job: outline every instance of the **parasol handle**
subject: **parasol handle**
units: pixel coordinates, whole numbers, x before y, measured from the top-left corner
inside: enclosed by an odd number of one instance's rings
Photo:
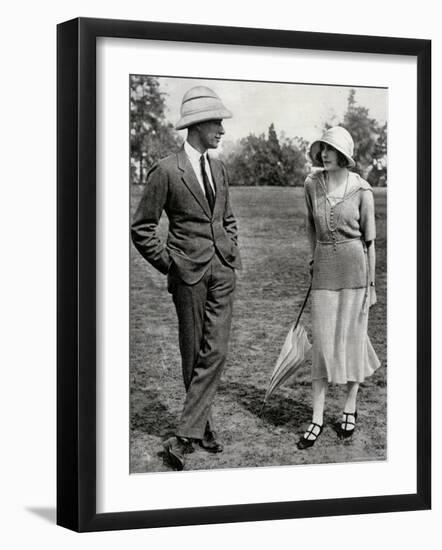
[[[311,283],[308,289],[304,300],[300,310],[297,318],[295,324],[294,328],[296,329],[300,320],[302,314],[306,305],[311,289],[312,285]]]

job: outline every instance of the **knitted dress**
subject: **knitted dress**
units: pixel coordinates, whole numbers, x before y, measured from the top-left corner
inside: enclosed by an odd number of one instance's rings
[[[346,194],[342,199],[335,199],[326,192],[325,171],[317,171],[308,176],[305,182],[305,195],[307,207],[307,232],[314,255],[312,287],[312,329],[313,337],[312,380],[325,378],[332,383],[361,382],[380,366],[380,362],[367,335],[369,303],[369,283],[368,258],[365,242],[374,240],[376,236],[373,193],[370,185],[357,174],[350,172]]]

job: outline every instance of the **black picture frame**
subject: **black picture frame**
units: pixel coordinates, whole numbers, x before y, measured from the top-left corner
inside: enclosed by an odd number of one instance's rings
[[[244,28],[82,18],[58,24],[57,33],[58,56],[57,61],[57,179],[58,183],[57,216],[58,239],[57,244],[57,316],[58,322],[57,353],[57,524],[79,532],[293,518],[419,510],[430,509],[431,502],[431,230],[431,41],[427,40]],[[107,513],[96,513],[96,292],[96,156],[96,41],[98,37],[142,39],[348,52],[414,56],[417,61],[417,210],[417,433],[417,450],[416,493],[353,498],[233,505]]]

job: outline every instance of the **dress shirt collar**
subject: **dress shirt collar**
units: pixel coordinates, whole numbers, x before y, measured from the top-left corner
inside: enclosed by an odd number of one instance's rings
[[[197,150],[186,140],[184,144],[184,149],[186,153],[190,159],[193,165],[194,164],[198,164],[200,161],[201,153]],[[204,155],[206,162],[207,160],[207,152],[205,152]]]
[[[191,165],[193,169],[201,188],[205,195],[204,184],[201,172],[201,165],[200,163],[201,153],[198,151],[185,140],[184,149],[189,159]],[[214,183],[208,158],[207,152],[203,154],[205,161],[205,169],[207,177],[214,193],[216,194],[216,189]]]

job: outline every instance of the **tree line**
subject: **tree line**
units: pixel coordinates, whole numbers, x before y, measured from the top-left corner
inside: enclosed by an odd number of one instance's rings
[[[282,134],[278,136],[275,126],[271,123],[266,134],[257,135],[251,134],[235,142],[226,141],[220,156],[229,171],[231,185],[244,186],[302,186],[311,166],[308,157],[308,142],[301,137],[290,138]],[[165,96],[160,90],[158,78],[142,75],[132,75],[130,82],[130,174],[132,183],[144,185],[148,171],[155,162],[181,146],[182,138],[167,120],[165,114]],[[355,90],[351,89],[347,101],[347,109],[341,122],[325,123],[324,128],[342,124],[354,137],[355,149],[354,157],[356,164],[355,170],[373,186],[385,186],[387,182],[387,123],[382,125],[369,116],[369,110],[357,104],[355,97]]]

